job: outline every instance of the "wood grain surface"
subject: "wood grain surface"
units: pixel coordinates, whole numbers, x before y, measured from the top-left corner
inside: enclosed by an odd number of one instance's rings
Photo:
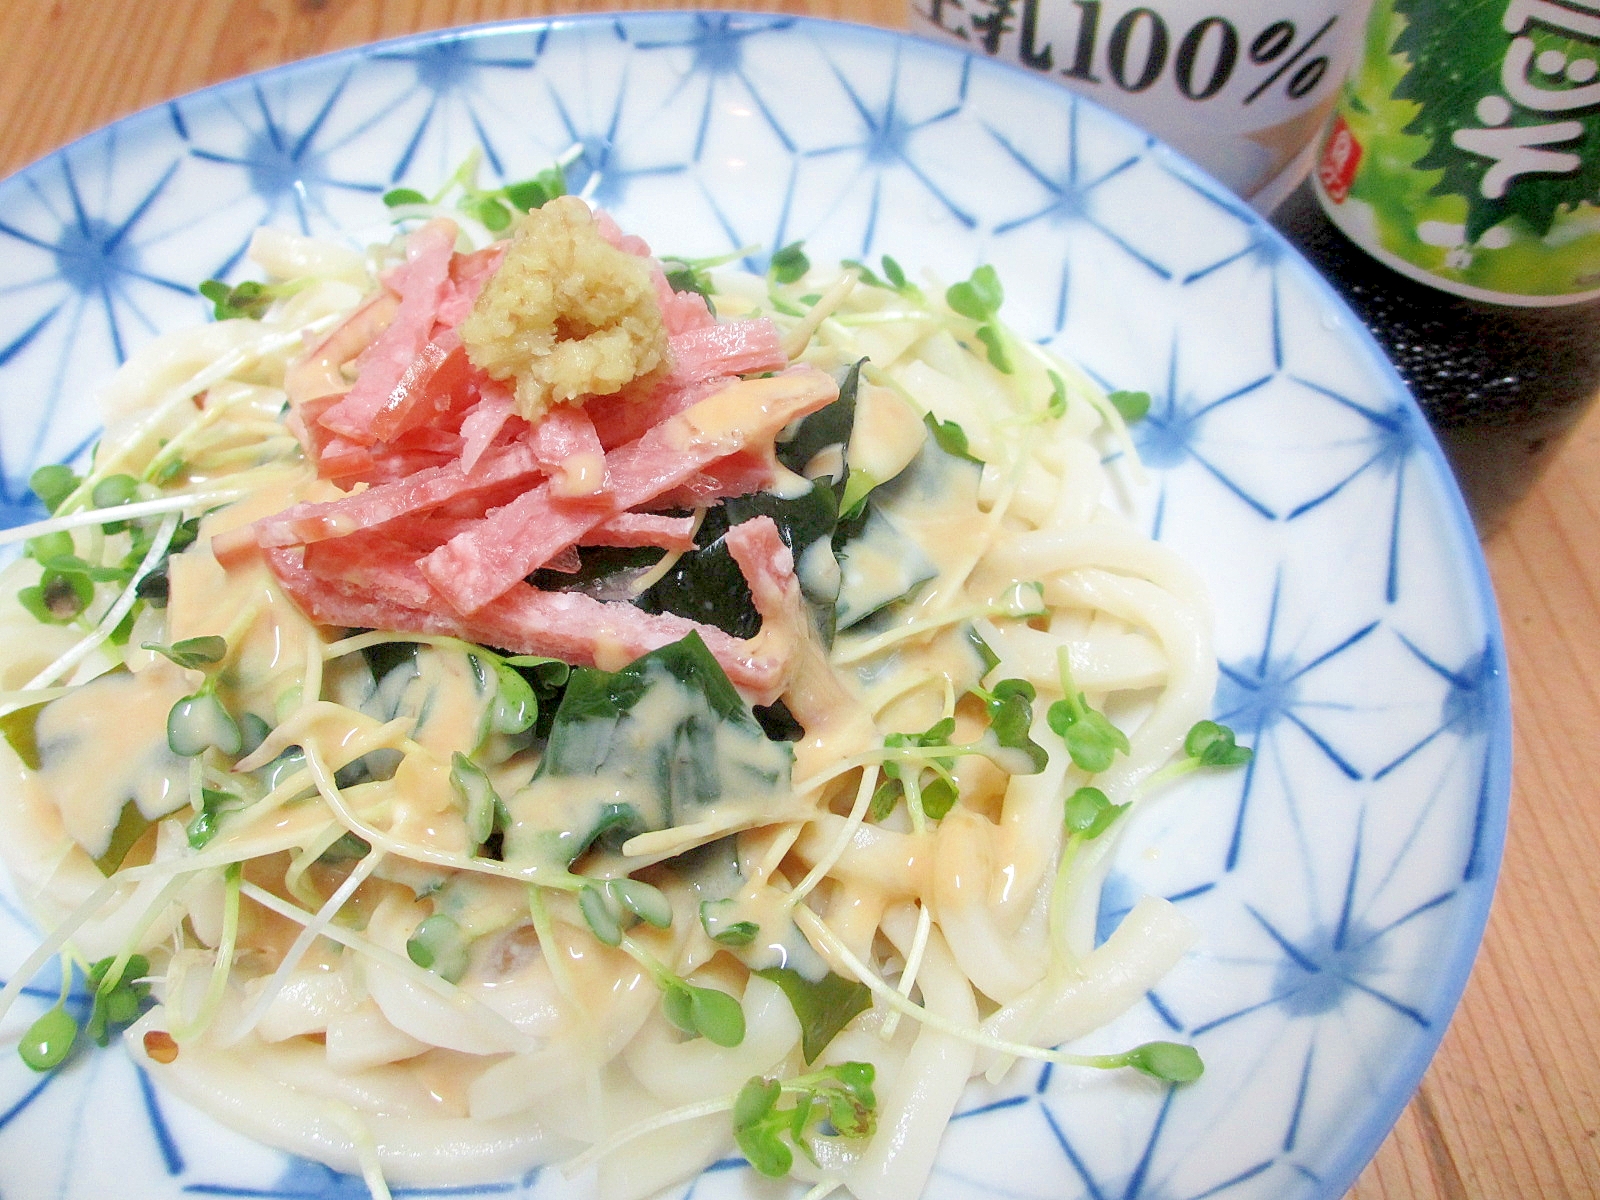
[[[1542,482],[1486,546],[1508,645],[1516,729],[1513,811],[1499,888],[1485,940],[1465,997],[1418,1095],[1350,1193],[1353,1200],[1579,1200],[1600,1196],[1600,553],[1600,413],[1598,406],[1573,436]],[[530,15],[623,8],[705,7],[679,4],[518,3],[504,0],[0,0],[0,176],[109,121],[196,88],[259,68],[409,32]],[[903,27],[904,0],[787,0],[769,5],[723,1],[715,7],[784,11]]]

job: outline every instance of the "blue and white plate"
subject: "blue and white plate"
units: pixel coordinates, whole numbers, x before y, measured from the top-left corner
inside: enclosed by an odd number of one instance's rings
[[[984,261],[999,267],[1013,325],[1066,351],[1109,387],[1148,390],[1155,402],[1134,434],[1153,478],[1138,518],[1203,571],[1216,600],[1222,680],[1215,711],[1258,751],[1249,770],[1216,777],[1143,815],[1124,844],[1101,909],[1102,932],[1146,891],[1174,899],[1204,930],[1199,947],[1108,1036],[1193,1040],[1209,1067],[1195,1086],[1020,1066],[1000,1089],[970,1095],[948,1132],[929,1197],[1336,1200],[1377,1146],[1421,1077],[1462,989],[1489,906],[1508,806],[1510,737],[1503,651],[1485,572],[1464,509],[1418,410],[1364,331],[1312,272],[1239,201],[1148,136],[1048,82],[934,45],[871,29],[779,17],[684,13],[515,24],[420,37],[329,56],[215,87],[113,124],[0,183],[0,450],[7,524],[39,515],[24,483],[35,465],[82,455],[94,436],[93,385],[152,334],[205,318],[195,283],[239,271],[249,232],[261,222],[322,233],[381,222],[380,193],[400,183],[430,191],[478,147],[487,177],[525,178],[577,146],[569,178],[660,251],[697,256],[803,239],[813,260],[892,256],[954,280]],[[8,1200],[194,1196],[357,1197],[361,1182],[248,1143],[164,1096],[115,1048],[42,1078],[0,1054],[0,1190]],[[0,975],[17,965],[34,935],[11,897],[0,914]],[[730,1160],[679,1191],[697,1197],[746,1195],[753,1176]],[[553,1169],[477,1192],[556,1199],[574,1194]],[[4,1028],[8,1043],[54,996],[25,997]]]

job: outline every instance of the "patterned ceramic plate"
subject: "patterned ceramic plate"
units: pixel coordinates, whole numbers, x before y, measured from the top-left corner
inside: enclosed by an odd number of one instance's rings
[[[1145,1080],[1019,1067],[999,1090],[969,1095],[947,1135],[929,1197],[1338,1198],[1376,1147],[1420,1078],[1461,991],[1489,905],[1507,809],[1510,736],[1502,649],[1486,575],[1465,513],[1418,410],[1362,330],[1306,266],[1236,199],[1144,134],[1040,79],[878,30],[772,17],[673,14],[499,26],[377,45],[235,81],[117,122],[0,184],[0,452],[7,523],[39,515],[24,483],[35,465],[82,455],[95,433],[87,393],[127,352],[154,333],[204,318],[195,282],[238,270],[249,232],[263,221],[316,232],[374,226],[381,192],[402,182],[430,190],[478,147],[488,176],[523,178],[576,148],[570,180],[665,252],[704,255],[804,238],[812,258],[893,256],[955,279],[990,261],[1005,280],[1009,321],[1071,354],[1108,387],[1148,390],[1155,402],[1135,436],[1152,478],[1139,518],[1204,572],[1216,598],[1222,683],[1214,709],[1258,750],[1253,764],[1152,809],[1130,830],[1101,905],[1102,932],[1146,891],[1174,899],[1205,931],[1199,947],[1107,1036],[1192,1039],[1209,1065],[1201,1083],[1174,1091]],[[0,1190],[7,1200],[198,1195],[327,1198],[361,1195],[361,1182],[247,1143],[158,1093],[120,1050],[80,1056],[60,1074],[37,1078],[8,1053],[0,1064]],[[11,899],[0,913],[0,973],[19,964],[33,935]],[[753,1176],[729,1160],[682,1190],[697,1197],[746,1195]],[[573,1193],[557,1171],[470,1191],[552,1199]],[[4,1026],[10,1040],[54,997],[30,993]]]

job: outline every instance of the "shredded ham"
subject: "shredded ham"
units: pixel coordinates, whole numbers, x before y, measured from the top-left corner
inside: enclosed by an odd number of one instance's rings
[[[432,603],[419,578],[402,578],[398,564],[369,564],[368,581],[384,580],[381,590],[364,583],[317,577],[304,563],[305,550],[274,547],[263,552],[286,591],[315,622],[338,627],[388,629],[455,637],[512,653],[555,657],[572,664],[614,670],[647,653],[697,632],[732,682],[754,704],[771,704],[788,686],[788,657],[756,639],[737,639],[716,628],[671,614],[650,614],[630,604],[597,600],[577,592],[546,592],[522,583],[470,617],[458,617],[442,604]]]
[[[360,372],[349,392],[319,418],[325,427],[354,442],[370,445],[379,438],[371,424],[431,337],[447,284],[458,230],[453,221],[435,217],[410,235],[406,244],[406,264],[396,277],[400,299],[392,320],[360,357]]]
[[[697,631],[738,688],[754,703],[772,703],[787,687],[806,620],[791,556],[769,518],[758,518],[728,531],[727,539],[763,618],[761,633],[746,641],[686,618],[572,592],[543,591],[525,581],[537,569],[580,570],[579,546],[656,547],[673,554],[692,550],[698,521],[681,511],[771,486],[782,477],[773,442],[784,426],[835,398],[833,380],[810,367],[788,369],[776,328],[766,319],[717,323],[699,295],[673,293],[657,263],[650,263],[672,355],[670,372],[616,394],[555,405],[532,426],[515,414],[512,392],[470,363],[456,330],[503,256],[504,246],[456,254],[454,223],[436,219],[407,238],[404,263],[385,277],[385,288],[308,351],[288,374],[292,426],[320,476],[350,490],[338,499],[301,503],[212,542],[225,567],[262,554],[289,594],[312,619],[328,625],[450,635],[501,649],[612,669]],[[649,248],[602,214],[597,219],[605,239],[626,252],[648,258]]]
[[[790,421],[819,409],[838,395],[832,378],[810,367],[798,367],[780,376],[738,381],[652,429],[636,441],[607,454],[605,491],[577,502],[560,497],[547,483],[488,515],[479,528],[457,537],[423,560],[423,572],[457,612],[472,613],[500,595],[612,514],[643,506],[687,480],[706,465],[743,450],[752,443],[770,443]]]

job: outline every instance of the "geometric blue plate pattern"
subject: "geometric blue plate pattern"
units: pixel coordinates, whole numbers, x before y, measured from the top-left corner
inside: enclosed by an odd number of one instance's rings
[[[1339,300],[1245,205],[1150,137],[1070,93],[1011,69],[879,30],[779,17],[683,13],[503,25],[412,38],[284,67],[146,110],[53,154],[0,185],[0,518],[8,525],[39,515],[24,484],[35,465],[82,456],[95,435],[93,386],[152,334],[203,319],[196,281],[239,272],[249,232],[261,222],[322,234],[377,225],[380,192],[402,182],[429,191],[477,147],[488,178],[522,178],[576,149],[568,179],[662,251],[700,256],[805,238],[812,259],[892,255],[952,280],[989,261],[1005,280],[1009,321],[1072,356],[1106,386],[1149,391],[1153,410],[1134,431],[1150,483],[1131,503],[1140,520],[1201,570],[1214,594],[1222,678],[1214,709],[1258,752],[1248,770],[1205,780],[1144,812],[1127,835],[1101,905],[1102,934],[1145,892],[1173,898],[1204,930],[1200,945],[1140,1006],[1092,1043],[1166,1035],[1196,1042],[1209,1067],[1201,1083],[1175,1091],[1143,1078],[1021,1067],[997,1089],[973,1088],[948,1133],[929,1197],[1037,1200],[1333,1200],[1345,1190],[1408,1099],[1450,1018],[1478,943],[1500,855],[1509,786],[1509,717],[1502,644],[1477,543],[1436,445],[1401,383]],[[241,1140],[161,1094],[115,1049],[42,1079],[0,1054],[0,1175],[6,1200],[139,1196],[360,1197],[361,1182]],[[0,976],[19,963],[34,935],[13,894],[0,898]],[[754,1195],[749,1169],[730,1160],[678,1191],[701,1198]],[[548,1170],[470,1193],[557,1199],[586,1192]],[[5,1024],[8,1042],[54,997],[45,978]]]

